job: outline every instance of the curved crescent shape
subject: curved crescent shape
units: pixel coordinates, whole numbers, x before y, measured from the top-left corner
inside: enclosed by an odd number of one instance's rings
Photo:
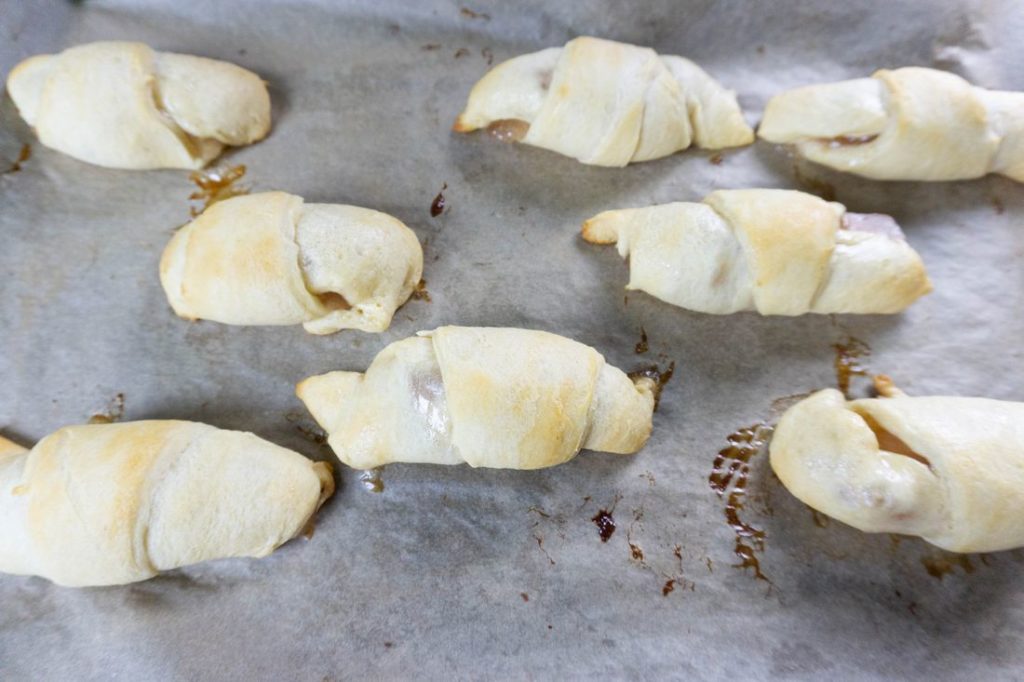
[[[30,450],[12,451],[0,456],[0,572],[39,575],[64,586],[93,586],[121,584],[148,579],[159,572],[215,558],[264,556],[301,532],[335,488],[329,467],[247,433],[222,430],[200,423],[179,421],[144,421],[66,427],[46,437]]]
[[[270,98],[265,84],[255,73],[226,62],[180,54],[156,52],[144,44],[129,42],[97,42],[74,47],[56,55],[39,55],[19,63],[8,76],[7,87],[21,115],[45,145],[83,161],[112,168],[135,169],[175,168],[198,169],[220,154],[224,147],[250,144],[264,138],[270,130]]]
[[[830,388],[814,394],[786,411],[776,428],[770,447],[771,467],[791,493],[813,508],[863,531],[917,535],[944,549],[960,552],[984,552],[1024,547],[1024,403],[957,397],[910,397],[900,394],[887,398],[846,401],[840,392]]]
[[[468,132],[496,124],[511,138],[572,157],[586,164],[621,167],[633,162],[661,158],[696,144],[707,149],[751,144],[755,136],[743,118],[734,94],[721,86],[694,63],[677,56],[659,57],[652,49],[589,37],[571,40],[562,48],[551,48],[511,59],[495,67],[473,87],[465,109],[453,128],[459,132]]]
[[[308,378],[297,386],[297,394],[329,436],[329,443],[342,461],[352,467],[366,469],[394,462],[454,464],[465,462],[475,467],[534,469],[565,463],[583,448],[631,455],[642,447],[651,433],[656,385],[650,378],[630,379],[590,347],[547,332],[502,328],[443,327],[390,345],[378,354],[366,373],[334,372]]]
[[[925,68],[909,67],[876,72],[872,77],[798,88],[773,97],[768,103],[757,135],[770,142],[794,144],[798,153],[811,160],[834,169],[881,180],[951,180],[976,178],[992,172],[1024,182],[1024,93],[989,90],[972,85],[957,75]]]
[[[699,203],[683,202],[650,207],[603,212],[583,224],[583,239],[598,244],[616,243],[621,256],[630,260],[630,280],[627,288],[643,290],[671,304],[706,313],[724,314],[753,309],[764,315],[798,315],[806,313],[898,313],[932,288],[919,255],[906,243],[898,226],[889,216],[846,213],[844,206],[793,190],[718,190]]]
[[[346,205],[305,204],[301,198],[280,191],[235,197],[216,203],[176,233],[165,249],[160,265],[160,279],[170,304],[179,316],[189,319],[204,319],[239,325],[282,325],[302,323],[309,333],[326,334],[349,328],[378,333],[387,329],[396,310],[409,298],[422,277],[423,250],[415,234],[399,220],[378,211]]]

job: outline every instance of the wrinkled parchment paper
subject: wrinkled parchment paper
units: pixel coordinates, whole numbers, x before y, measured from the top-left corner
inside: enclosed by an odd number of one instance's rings
[[[619,170],[587,167],[546,151],[448,132],[473,83],[495,62],[591,33],[693,58],[738,94],[752,124],[771,94],[793,86],[868,75],[877,68],[921,64],[951,70],[985,86],[1024,90],[1024,14],[1016,1],[563,2],[466,0],[339,2],[0,2],[0,73],[27,56],[100,39],[138,39],[159,48],[229,60],[256,71],[271,84],[275,130],[265,142],[230,153],[221,163],[246,165],[253,190],[284,189],[316,202],[352,203],[392,213],[415,230],[424,245],[429,301],[410,301],[386,334],[307,335],[301,328],[243,328],[175,319],[156,278],[158,258],[173,229],[188,220],[190,185],[186,171],[118,172],[84,164],[38,145],[5,94],[0,110],[0,159],[13,162],[25,142],[33,144],[21,171],[0,175],[0,429],[25,443],[106,410],[123,393],[124,419],[185,418],[248,431],[321,460],[334,457],[307,434],[313,423],[292,392],[298,379],[332,369],[363,370],[385,344],[445,323],[543,328],[591,344],[622,369],[675,362],[648,446],[636,457],[584,453],[567,465],[533,473],[406,465],[387,467],[382,495],[365,492],[355,472],[339,466],[340,491],[321,513],[313,540],[297,540],[265,560],[216,561],[128,587],[70,590],[33,578],[0,576],[0,679],[120,679],[607,678],[1013,678],[1024,674],[1024,593],[1021,551],[958,560],[917,540],[868,535],[815,517],[772,477],[762,454],[752,460],[744,520],[767,533],[759,564],[769,583],[735,567],[734,535],[707,480],[715,455],[733,430],[770,417],[774,399],[834,384],[832,345],[852,336],[871,345],[870,368],[889,373],[907,392],[1024,399],[1024,188],[1002,178],[940,184],[874,182],[825,171],[764,143],[715,155],[693,151]],[[764,318],[751,314],[716,317],[673,308],[639,292],[623,295],[628,269],[612,249],[584,244],[577,234],[581,221],[604,209],[700,198],[715,188],[784,187],[831,195],[855,211],[892,213],[924,258],[937,290],[900,316]],[[618,526],[606,544],[591,519],[604,509]],[[446,213],[432,219],[429,206],[445,182]],[[647,354],[635,354],[642,327],[650,340]]]

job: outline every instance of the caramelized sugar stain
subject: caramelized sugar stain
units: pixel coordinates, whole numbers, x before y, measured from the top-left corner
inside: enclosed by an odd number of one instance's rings
[[[617,526],[611,511],[600,509],[597,513],[591,520],[597,526],[600,538],[602,542],[607,542],[615,532]]]
[[[957,567],[962,568],[966,575],[974,572],[975,568],[971,560],[969,555],[961,554],[951,554],[947,555],[927,556],[920,559],[929,575],[939,580],[943,579],[945,575],[954,573]]]
[[[455,59],[458,59],[470,54],[470,50],[464,47],[460,47],[455,51],[454,56]]]
[[[645,377],[654,381],[655,410],[657,410],[663,388],[669,382],[673,376],[675,371],[675,361],[669,363],[668,369],[662,372],[656,365],[644,367],[629,373],[628,377],[635,382],[639,379]]]
[[[443,213],[446,207],[446,200],[443,193],[448,187],[447,183],[445,182],[440,192],[436,196],[432,202],[430,208],[430,215],[433,217],[438,217]]]
[[[105,411],[91,415],[87,423],[90,424],[110,424],[118,421],[123,417],[125,409],[125,397],[123,393],[119,393],[109,402]]]
[[[425,279],[421,279],[412,293],[410,297],[414,300],[422,300],[427,302],[431,302],[431,298],[429,293],[426,288],[427,281]]]
[[[10,174],[19,172],[22,168],[22,164],[26,162],[31,158],[32,150],[31,144],[25,143],[21,148],[18,156],[9,168],[1,174]]]
[[[523,139],[526,135],[530,127],[528,122],[517,119],[502,119],[493,122],[485,129],[491,136],[500,141],[508,143],[517,142]]]
[[[385,485],[382,477],[383,467],[377,467],[369,470],[365,470],[360,473],[358,478],[364,490],[373,493],[381,493],[385,490]]]
[[[721,165],[724,159],[723,154],[719,152],[714,154],[709,157],[709,162],[714,165]]]
[[[478,12],[463,6],[460,9],[460,14],[465,17],[471,19],[479,19],[484,21],[488,21],[492,18],[489,14],[482,12]]]
[[[642,325],[640,331],[641,336],[640,341],[636,343],[634,350],[636,354],[643,354],[648,352],[649,348],[648,337],[646,331]]]
[[[523,602],[529,602],[529,596],[526,592],[522,592],[521,591],[520,596],[522,598]]]
[[[643,568],[650,568],[646,562],[644,553],[641,547],[634,540],[634,533],[637,525],[641,523],[644,517],[644,510],[642,506],[633,509],[633,518],[627,530],[627,543],[630,553],[631,560],[635,561]]]
[[[246,174],[247,169],[245,165],[239,165],[225,169],[214,169],[207,171],[195,171],[188,176],[190,180],[199,188],[189,196],[189,200],[203,202],[202,208],[190,207],[190,213],[193,218],[199,215],[213,204],[235,196],[249,194],[249,187],[234,184]]]
[[[871,350],[867,343],[848,335],[842,342],[833,345],[835,352],[834,367],[838,389],[849,399],[849,392],[852,376],[871,377],[870,371],[860,362],[871,355]]]
[[[669,579],[664,585],[662,589],[662,595],[667,597],[675,588],[676,580],[674,579]]]
[[[724,513],[727,523],[735,534],[734,552],[740,563],[735,565],[743,569],[752,568],[756,578],[771,582],[761,570],[757,552],[763,552],[765,547],[765,532],[742,520],[740,514],[744,507],[744,500],[747,490],[750,462],[752,458],[764,450],[774,427],[763,422],[739,429],[727,437],[728,446],[720,451],[714,460],[713,468],[708,480],[711,487],[719,497],[725,501]]]

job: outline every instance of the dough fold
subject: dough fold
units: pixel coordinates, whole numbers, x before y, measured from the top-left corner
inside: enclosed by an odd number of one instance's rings
[[[546,332],[517,329],[453,327],[448,326],[391,344],[378,354],[366,372],[334,372],[309,378],[297,385],[298,396],[329,435],[329,442],[340,459],[351,467],[367,469],[393,462],[450,464],[467,463],[475,467],[534,469],[558,465],[571,459],[583,448],[622,454],[638,452],[650,435],[657,386],[651,378],[630,379],[589,346]]]
[[[552,48],[510,59],[491,70],[471,91],[465,110],[457,119],[454,130],[465,133],[495,124],[510,125],[522,142],[570,156],[586,164],[621,167],[631,162],[658,159],[694,145],[712,149],[750,144],[755,136],[744,120],[734,94],[724,88],[692,62],[677,56],[659,57],[652,49],[589,37],[580,37],[559,48]]]
[[[160,265],[160,278],[169,302],[177,315],[189,319],[204,319],[239,325],[285,325],[302,323],[308,332],[326,334],[349,328],[370,332],[386,331],[396,309],[408,299],[422,278],[422,249],[414,233],[397,219],[380,212],[352,206],[327,204],[305,204],[300,197],[281,192],[270,192],[231,198],[214,204],[192,222],[177,231],[165,249]]]
[[[200,423],[180,421],[141,421],[124,423],[65,427],[45,438],[30,450],[6,448],[0,459],[0,572],[41,576],[65,586],[93,586],[123,584],[147,579],[163,571],[216,558],[264,556],[301,532],[335,488],[328,464],[309,460],[248,433],[222,430]]]
[[[248,145],[265,137],[270,129],[270,98],[265,84],[256,74],[230,63],[193,56],[154,51],[145,44],[132,42],[97,42],[70,48],[58,54],[33,56],[17,65],[8,76],[7,88],[26,123],[32,126],[43,144],[85,162],[113,168],[134,169],[178,168],[199,169],[221,153],[225,145]]]
[[[977,178],[993,172],[1024,182],[1024,93],[989,90],[975,86],[953,74],[917,66],[876,72],[872,77],[798,88],[778,95],[769,100],[757,135],[770,142],[793,144],[800,155],[830,168],[880,180],[951,180]]]
[[[846,213],[845,207],[795,190],[717,190],[700,203],[680,202],[644,208],[606,211],[583,223],[583,239],[596,244],[616,244],[621,257],[630,259],[630,279],[626,289],[641,290],[669,303],[699,312],[722,314],[753,310],[765,315],[798,315],[806,313],[896,313],[932,289],[919,255],[906,243],[897,225],[887,216]]]
[[[1024,546],[1024,403],[960,397],[909,397],[896,391],[893,397],[847,401],[839,391],[826,388],[790,408],[781,418],[770,445],[771,466],[788,490],[811,507],[863,531],[916,535],[942,548],[958,552],[990,552]]]

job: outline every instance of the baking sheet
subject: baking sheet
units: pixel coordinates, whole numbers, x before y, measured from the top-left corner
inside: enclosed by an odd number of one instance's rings
[[[874,349],[866,365],[891,374],[906,391],[1023,400],[1024,190],[1002,178],[944,184],[876,183],[815,168],[763,143],[721,154],[690,152],[620,170],[587,167],[549,152],[448,132],[472,85],[494,62],[591,33],[693,58],[734,90],[753,123],[771,93],[802,84],[867,75],[878,67],[920,64],[949,69],[987,86],[1024,90],[1024,22],[1018,3],[881,0],[741,2],[396,2],[0,2],[0,73],[29,55],[100,39],[134,39],[164,49],[225,59],[255,70],[271,83],[275,131],[265,142],[230,153],[221,163],[246,165],[253,190],[282,189],[319,202],[353,203],[390,212],[414,229],[424,245],[429,301],[408,302],[385,334],[306,335],[301,328],[246,328],[179,321],[168,308],[157,278],[157,261],[173,229],[188,219],[191,185],[184,171],[128,172],[91,167],[36,144],[5,94],[0,110],[0,159],[14,160],[26,141],[33,154],[19,172],[0,175],[0,429],[27,442],[106,410],[123,393],[125,419],[182,418],[247,430],[320,460],[334,457],[306,436],[312,422],[292,392],[296,380],[331,369],[364,369],[385,344],[442,324],[505,325],[547,329],[593,345],[621,368],[676,362],[647,447],[636,457],[584,453],[566,466],[531,473],[401,464],[386,468],[382,495],[364,491],[355,472],[339,467],[339,492],[321,512],[313,540],[293,542],[266,560],[215,561],[124,588],[69,590],[32,578],[0,576],[0,679],[97,679],[588,678],[1019,678],[1024,675],[1024,589],[1019,583],[1021,551],[958,560],[916,540],[867,535],[816,518],[770,475],[763,455],[753,459],[744,519],[767,534],[759,565],[770,583],[735,565],[734,538],[707,478],[728,433],[769,417],[774,399],[834,384],[832,345],[854,336]],[[717,187],[789,187],[832,195],[854,211],[892,213],[923,256],[937,290],[901,316],[701,316],[623,289],[628,268],[612,250],[582,243],[580,221],[604,209],[700,198]],[[605,544],[591,518],[610,511],[618,527]],[[429,206],[445,182],[448,211],[432,219]],[[651,350],[635,354],[643,327]]]

